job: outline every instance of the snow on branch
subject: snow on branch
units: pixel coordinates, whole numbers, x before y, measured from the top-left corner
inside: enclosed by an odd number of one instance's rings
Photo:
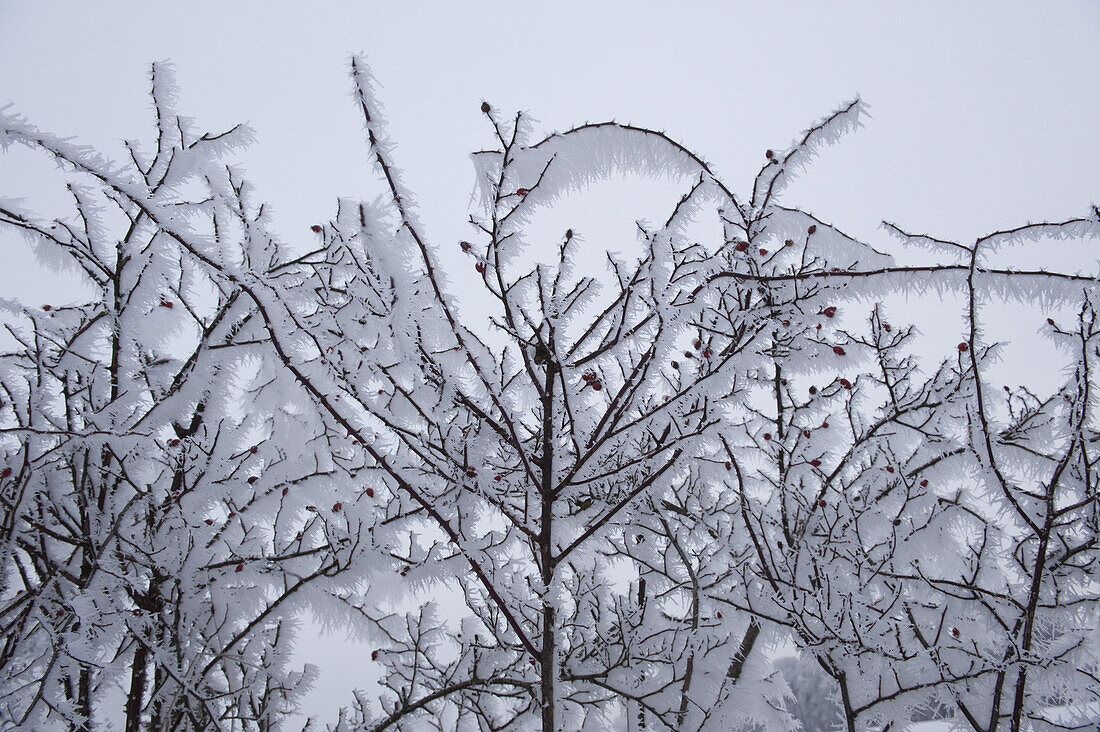
[[[769,160],[755,181],[751,203],[754,208],[764,208],[772,197],[780,196],[786,188],[809,164],[816,157],[823,146],[835,144],[846,134],[862,126],[861,117],[867,116],[867,105],[857,98],[842,106],[805,131],[801,139],[793,144],[789,151],[783,154],[770,151]]]
[[[531,143],[533,119],[484,106],[495,148],[473,154],[482,210],[470,218],[476,234],[459,245],[489,306],[461,316],[395,161],[372,74],[359,56],[351,60],[353,94],[384,195],[377,203],[338,200],[335,216],[312,225],[309,251],[286,253],[244,173],[222,159],[252,139],[246,126],[201,135],[178,113],[170,66],[153,65],[156,152],[118,165],[71,141],[41,132],[7,107],[0,111],[0,148],[27,144],[71,173],[75,215],[41,218],[20,202],[0,198],[0,226],[23,233],[52,258],[78,266],[97,286],[87,303],[31,305],[0,300],[14,345],[0,356],[0,697],[0,720],[11,726],[102,727],[104,709],[123,695],[126,729],[274,728],[299,704],[312,672],[290,666],[299,616],[314,611],[328,628],[348,627],[381,684],[356,693],[335,723],[340,731],[404,727],[786,729],[810,722],[788,696],[818,683],[846,729],[909,727],[919,715],[950,714],[985,732],[1045,716],[1085,723],[1098,674],[1096,421],[1091,409],[1099,334],[1094,257],[1081,270],[1013,260],[1014,245],[1095,239],[1100,223],[1093,217],[1000,230],[967,246],[883,224],[892,237],[933,254],[934,262],[912,267],[780,198],[794,174],[867,114],[858,98],[821,120],[754,176],[752,200],[739,202],[701,156],[660,131],[612,122],[582,125]],[[663,226],[638,225],[644,251],[634,260],[608,256],[609,278],[596,276],[572,227],[553,242],[548,261],[526,266],[518,255],[533,211],[597,180],[629,173],[685,182]],[[1039,308],[1074,308],[1040,326],[1063,362],[1064,384],[1052,393],[995,383],[992,365],[1010,345],[986,342],[990,316],[1011,299]],[[957,303],[964,332],[946,355],[921,352],[914,327],[881,303],[899,292],[923,302]],[[795,648],[812,678],[773,658],[775,647]],[[711,220],[722,235],[712,246],[695,240],[693,223]]]

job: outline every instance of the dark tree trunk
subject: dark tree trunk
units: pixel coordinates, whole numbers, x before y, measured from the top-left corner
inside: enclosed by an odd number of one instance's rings
[[[556,732],[555,709],[555,658],[556,654],[554,631],[555,616],[549,593],[554,573],[553,540],[553,507],[554,403],[556,372],[556,363],[550,361],[546,369],[545,387],[543,395],[541,499],[540,533],[539,538],[541,576],[544,592],[543,596],[540,683],[543,732]]]
[[[135,651],[132,663],[130,687],[126,703],[126,713],[125,732],[139,732],[141,728],[140,724],[144,695],[147,683],[149,654],[146,646],[139,643]]]

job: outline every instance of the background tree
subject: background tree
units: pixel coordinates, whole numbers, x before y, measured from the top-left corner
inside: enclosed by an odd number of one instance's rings
[[[781,673],[791,692],[792,700],[788,701],[787,707],[791,713],[800,722],[802,730],[828,730],[841,728],[843,721],[835,681],[825,673],[817,663],[794,657],[786,657],[776,661],[776,667]]]

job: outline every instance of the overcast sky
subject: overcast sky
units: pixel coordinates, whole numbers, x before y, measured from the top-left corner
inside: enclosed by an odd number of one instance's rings
[[[39,127],[121,154],[121,139],[151,140],[151,109],[147,95],[149,62],[168,59],[177,65],[181,111],[213,131],[247,120],[257,132],[257,143],[240,157],[262,197],[273,204],[283,239],[309,243],[308,225],[332,217],[337,196],[372,198],[382,192],[368,165],[347,71],[349,54],[365,52],[379,81],[405,181],[416,194],[427,233],[453,267],[462,267],[454,242],[466,236],[473,177],[468,152],[491,144],[490,132],[478,109],[483,98],[504,111],[527,110],[545,131],[613,118],[664,130],[706,158],[734,190],[746,191],[767,147],[784,148],[809,124],[856,94],[871,106],[867,126],[825,153],[789,191],[785,199],[863,238],[886,240],[877,223],[888,218],[907,228],[965,242],[992,229],[1085,215],[1100,196],[1100,2],[736,2],[282,3],[278,2],[66,3],[0,0],[0,105],[10,102]],[[41,272],[17,238],[0,230],[0,296],[75,302],[80,296],[69,280]],[[24,197],[45,215],[54,176],[17,150],[0,157],[0,197]],[[662,215],[663,211],[624,211],[603,235],[630,237],[634,217]],[[576,215],[592,218],[593,204]]]
[[[745,190],[767,147],[784,147],[808,124],[857,93],[872,107],[868,125],[822,157],[786,198],[862,236],[883,238],[875,226],[884,218],[939,235],[967,239],[994,227],[1084,214],[1096,199],[1100,171],[1100,2],[742,3],[271,3],[30,3],[0,0],[0,104],[9,101],[41,127],[117,151],[122,138],[151,140],[147,69],[152,60],[170,59],[177,65],[182,110],[212,130],[247,120],[257,132],[258,143],[242,157],[263,197],[274,205],[287,240],[333,212],[336,196],[375,195],[381,191],[365,163],[360,122],[348,95],[347,56],[364,51],[379,80],[399,158],[432,240],[443,245],[470,234],[466,221],[472,178],[468,152],[491,142],[478,108],[483,98],[503,110],[527,110],[548,130],[612,118],[663,129],[706,157],[733,188]],[[0,168],[0,196],[19,191],[25,180],[6,162]]]

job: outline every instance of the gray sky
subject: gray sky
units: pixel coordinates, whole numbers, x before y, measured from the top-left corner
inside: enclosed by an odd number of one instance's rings
[[[150,106],[145,95],[149,61],[169,58],[177,65],[182,110],[210,129],[248,120],[259,140],[242,158],[263,197],[274,205],[287,240],[333,212],[336,196],[376,195],[380,190],[365,164],[361,132],[346,73],[348,53],[365,51],[380,83],[402,167],[433,241],[448,245],[470,233],[465,223],[472,180],[468,152],[491,142],[477,106],[483,98],[504,110],[527,109],[548,130],[610,118],[661,128],[705,156],[735,189],[747,187],[767,147],[784,147],[807,125],[856,93],[872,106],[868,126],[826,153],[788,194],[788,199],[861,236],[884,238],[875,228],[882,218],[941,235],[970,238],[993,227],[1083,214],[1097,197],[1100,115],[1100,2],[1005,2],[629,3],[220,3],[28,3],[0,0],[0,102],[9,101],[41,127],[116,151],[122,138],[150,140]],[[0,168],[0,196],[24,188],[27,180],[6,161]]]
[[[787,193],[786,200],[875,243],[886,240],[878,221],[888,218],[909,229],[965,241],[991,229],[1083,215],[1100,199],[1100,2],[790,2],[296,3],[273,2],[97,3],[0,1],[0,97],[41,127],[121,155],[121,139],[152,140],[147,68],[152,60],[170,59],[177,65],[181,110],[209,130],[247,120],[258,134],[257,144],[240,156],[261,196],[274,205],[280,233],[288,241],[310,242],[309,225],[332,216],[337,196],[372,198],[382,192],[365,161],[365,148],[346,70],[349,53],[365,52],[378,79],[407,185],[416,193],[427,232],[455,273],[465,273],[454,242],[472,234],[466,223],[473,179],[468,153],[492,142],[478,108],[483,98],[504,111],[528,110],[546,131],[613,118],[664,130],[706,158],[735,190],[746,191],[768,147],[784,148],[811,122],[858,93],[872,108],[866,127],[827,151]],[[72,281],[36,267],[19,239],[0,231],[0,296],[76,302]],[[666,213],[642,195],[640,207],[606,223],[593,213],[625,198],[600,190],[589,201],[567,203],[555,217],[570,226],[574,215],[602,237],[631,239],[634,218]],[[0,197],[28,196],[29,203],[56,192],[50,167],[17,150],[0,157]],[[350,685],[353,673],[330,664],[325,682]]]

